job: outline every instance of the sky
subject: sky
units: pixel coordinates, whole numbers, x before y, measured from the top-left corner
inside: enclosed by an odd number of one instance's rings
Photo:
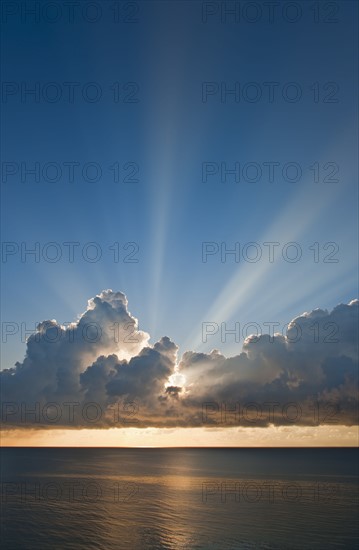
[[[283,444],[356,444],[358,434],[355,417],[357,290],[358,110],[357,99],[357,2],[283,2],[271,12],[264,2],[104,2],[76,3],[72,12],[65,2],[6,2],[2,4],[2,141],[2,340],[3,398],[8,402],[61,402],[65,399],[95,401],[107,407],[121,398],[139,404],[138,427],[115,430],[102,418],[90,431],[79,418],[71,428],[66,421],[42,430],[13,414],[14,425],[5,437],[6,443],[40,444],[44,437],[56,444],[112,444],[116,445],[231,444]],[[281,403],[281,418],[244,428],[223,422],[210,430],[201,419],[202,403],[263,402],[268,397]],[[294,401],[307,410],[313,398],[325,407],[335,399],[342,404],[343,431],[321,419],[320,426],[312,426],[307,414],[292,425],[283,424],[283,404]],[[61,342],[44,342],[42,321],[54,320],[64,328]],[[128,343],[127,333],[115,341],[108,323],[133,325],[135,343]],[[87,318],[104,332],[98,342],[84,337],[82,327]],[[302,331],[298,343],[288,339],[288,324],[294,319]],[[279,334],[271,341],[265,336],[269,329]],[[246,338],[252,334],[263,335],[258,343]],[[220,411],[212,410],[209,417],[218,419]]]

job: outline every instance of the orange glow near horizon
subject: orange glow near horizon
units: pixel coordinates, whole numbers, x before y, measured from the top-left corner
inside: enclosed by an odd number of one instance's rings
[[[167,447],[357,447],[359,442],[359,431],[358,426],[347,427],[343,426],[294,427],[276,427],[272,426],[265,428],[229,428],[225,429],[209,428],[178,428],[174,429],[152,428],[126,428],[61,430],[62,429],[38,430],[10,430],[2,432],[1,441],[1,447],[27,446],[32,447]]]

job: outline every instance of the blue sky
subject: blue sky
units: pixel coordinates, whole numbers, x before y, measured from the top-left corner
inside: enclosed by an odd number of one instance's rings
[[[329,308],[357,297],[357,116],[356,87],[357,3],[341,1],[336,23],[315,23],[308,2],[301,2],[303,17],[293,24],[278,16],[271,24],[264,18],[257,23],[221,21],[217,14],[202,22],[202,2],[140,2],[137,23],[113,22],[106,1],[101,19],[93,24],[79,17],[73,22],[22,22],[18,16],[9,16],[3,27],[3,81],[22,85],[55,83],[65,96],[67,82],[77,82],[73,104],[65,98],[53,103],[28,97],[22,101],[20,92],[3,97],[3,128],[8,136],[2,152],[3,162],[43,166],[50,162],[62,166],[64,176],[56,183],[27,176],[22,183],[18,174],[2,179],[3,207],[2,241],[20,243],[60,243],[64,256],[58,263],[21,261],[19,253],[3,262],[3,321],[24,322],[31,328],[44,318],[70,322],[86,309],[87,300],[107,288],[126,293],[130,310],[154,342],[166,334],[180,346],[180,351],[219,348],[225,355],[238,351],[238,345],[230,337],[226,343],[214,335],[205,346],[201,341],[202,323],[288,322],[300,313],[317,308]],[[279,252],[288,241],[299,243],[304,256],[296,263],[285,262],[278,253],[278,261],[234,262],[232,255],[222,264],[219,253],[202,262],[202,243],[258,243],[279,241]],[[235,164],[258,163],[264,171],[258,182],[220,180],[218,173],[202,181],[203,162]],[[202,98],[204,81],[233,88],[236,81],[242,88],[253,81],[263,94],[259,102],[250,102],[242,95],[237,103],[230,94],[221,101],[220,92]],[[90,183],[80,175],[70,184],[64,163],[79,162],[79,173],[86,163],[97,163],[102,169],[101,181]],[[25,346],[16,335],[3,346],[3,366],[9,368],[24,356]],[[122,169],[129,161],[139,166],[138,182],[114,182],[110,166],[117,162],[121,168],[121,180],[132,168]],[[89,241],[100,244],[103,258],[94,263],[83,260],[80,252]],[[296,162],[303,171],[298,182],[283,181],[281,170],[287,162]],[[95,82],[103,95],[98,102],[85,101],[79,91],[89,82]],[[283,89],[291,81],[303,92],[300,100],[294,103],[283,98]],[[338,263],[323,263],[323,246],[330,241],[336,243]],[[125,243],[136,242],[138,263],[123,263]],[[73,264],[68,262],[63,242],[80,241]],[[263,164],[279,162],[278,176],[269,183]],[[338,182],[322,182],[333,166],[339,166]],[[266,82],[277,82],[273,103],[268,100]],[[115,264],[110,246],[119,242],[121,260]],[[312,165],[319,162],[321,182],[314,183]],[[320,262],[313,262],[313,242],[320,243]],[[121,100],[114,103],[113,83],[118,82]],[[123,103],[122,98],[134,91],[137,102]]]

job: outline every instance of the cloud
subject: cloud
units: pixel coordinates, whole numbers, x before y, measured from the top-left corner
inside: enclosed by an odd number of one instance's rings
[[[358,300],[339,305],[330,312],[319,309],[298,316],[290,323],[286,334],[250,336],[245,340],[240,355],[226,358],[218,349],[209,353],[185,352],[178,362],[178,347],[166,336],[150,346],[148,334],[138,329],[138,323],[128,310],[127,299],[123,293],[106,290],[89,301],[86,311],[70,327],[63,327],[53,320],[40,323],[28,340],[25,359],[0,374],[3,400],[2,413],[3,427],[112,427],[120,422],[124,425],[167,427],[224,426],[237,424],[243,426],[289,425],[295,423],[302,425],[330,424],[357,425],[358,341]]]
[[[185,353],[179,366],[179,370],[186,378],[189,388],[184,403],[193,408],[195,401],[225,403],[233,407],[235,403],[278,403],[275,422],[280,423],[286,419],[283,414],[283,404],[295,402],[301,409],[301,423],[313,422],[314,414],[313,407],[322,408],[322,414],[319,420],[338,421],[349,425],[357,423],[358,343],[358,299],[347,305],[341,304],[330,312],[323,310],[315,310],[297,317],[290,323],[285,337],[279,334],[274,335],[250,336],[245,341],[241,352],[238,356],[226,358],[216,350],[208,354],[189,352]],[[268,425],[268,415],[263,415],[263,424]]]
[[[147,333],[138,330],[138,321],[127,309],[127,299],[123,293],[106,290],[88,302],[87,310],[79,317],[78,321],[66,327],[53,320],[44,321],[37,326],[37,330],[28,338],[25,360],[21,363],[16,363],[16,368],[3,371],[1,377],[4,396],[17,400],[29,401],[58,400],[80,395],[82,391],[80,375],[87,367],[101,355],[115,353],[119,360],[129,358],[140,352],[142,348],[148,344],[149,337]]]

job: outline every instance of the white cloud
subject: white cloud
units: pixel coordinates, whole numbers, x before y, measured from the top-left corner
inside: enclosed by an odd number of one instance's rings
[[[304,425],[313,425],[312,403],[317,403],[327,413],[319,420],[325,423],[332,421],[334,415],[338,424],[357,425],[357,405],[358,316],[359,300],[339,305],[330,312],[318,309],[301,315],[292,321],[285,336],[279,335],[246,338],[240,355],[227,358],[216,349],[209,353],[185,352],[178,364],[177,357],[178,347],[166,336],[151,346],[148,334],[138,330],[137,320],[128,311],[127,299],[123,293],[107,290],[90,300],[87,309],[72,326],[63,328],[55,320],[40,323],[36,333],[29,337],[25,359],[13,368],[1,372],[4,427],[64,426],[89,427],[89,422],[82,409],[88,402],[96,403],[102,412],[93,427],[114,427],[114,407],[120,403],[125,407],[135,407],[131,412],[139,427],[203,426],[203,403],[213,403],[212,412],[218,412],[223,405],[229,408],[254,403],[260,404],[274,402],[279,406],[273,416],[261,415],[258,425],[289,424],[283,416],[283,405],[296,402],[302,411],[298,423]],[[48,421],[42,410],[50,403],[56,403],[63,411],[64,403],[77,403],[73,419],[68,410],[56,422]],[[39,403],[40,410],[38,422],[36,415],[27,414],[25,426],[21,413],[21,402],[29,410]],[[217,420],[219,415],[212,414],[209,418]],[[333,414],[333,406],[338,407]]]

